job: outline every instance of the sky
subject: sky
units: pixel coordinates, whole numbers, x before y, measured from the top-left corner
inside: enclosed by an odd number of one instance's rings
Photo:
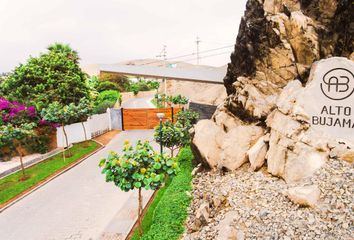
[[[198,35],[200,39],[199,49],[201,58],[200,64],[219,66],[227,64],[235,42],[238,30],[238,26],[245,9],[246,0],[105,0],[0,0],[0,73],[11,71],[20,63],[24,63],[29,56],[38,56],[40,52],[45,52],[47,46],[55,42],[59,42],[68,44],[79,53],[82,65],[99,63],[104,64],[116,63],[133,59],[156,58],[166,44],[167,58],[195,53],[191,56],[175,59],[181,61],[186,60],[190,63],[196,64],[196,39]],[[202,53],[209,50],[224,47],[223,49]]]

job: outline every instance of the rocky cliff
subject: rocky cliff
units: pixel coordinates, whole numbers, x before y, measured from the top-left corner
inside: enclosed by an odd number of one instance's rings
[[[248,0],[244,16],[241,21],[235,47],[224,82],[228,96],[218,108],[212,119],[199,121],[193,132],[192,148],[197,160],[213,171],[197,175],[194,181],[194,199],[191,207],[187,233],[184,239],[242,239],[246,238],[259,239],[349,239],[353,234],[353,220],[350,214],[354,206],[350,196],[354,193],[353,180],[354,144],[354,116],[351,109],[343,123],[349,125],[344,134],[328,134],[312,126],[312,118],[307,110],[307,106],[316,105],[317,96],[308,97],[318,78],[318,73],[332,64],[340,66],[348,66],[350,79],[344,84],[346,88],[342,92],[354,87],[354,4],[347,0]],[[354,110],[354,95],[345,102]],[[300,209],[298,206],[309,206],[316,210]]]
[[[274,175],[280,176],[289,181],[297,180],[310,174],[322,164],[332,151],[332,157],[345,148],[352,148],[351,143],[340,147],[334,138],[321,141],[313,141],[319,133],[309,128],[309,119],[305,113],[299,114],[302,106],[298,106],[295,94],[303,88],[309,80],[311,68],[316,61],[335,56],[353,58],[354,44],[354,4],[350,1],[336,0],[248,0],[245,13],[241,21],[234,51],[231,56],[231,61],[224,81],[228,96],[218,109],[211,121],[201,121],[195,128],[195,133],[193,141],[193,150],[198,159],[212,168],[225,168],[233,171],[244,163],[250,161],[254,170],[261,168],[266,158],[268,166],[268,171]],[[300,167],[307,170],[301,174],[297,174]]]

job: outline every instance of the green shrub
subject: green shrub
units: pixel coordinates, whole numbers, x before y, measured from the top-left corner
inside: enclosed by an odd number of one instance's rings
[[[50,138],[46,135],[34,135],[32,138],[28,139],[26,143],[24,145],[25,149],[31,153],[39,153],[43,154],[49,151]]]
[[[116,102],[120,97],[121,99],[121,95],[118,91],[114,90],[106,90],[101,92],[100,92],[96,100],[97,104],[98,103],[105,101],[107,101]]]
[[[145,91],[154,90],[159,88],[160,84],[158,81],[153,81],[149,80],[149,81],[140,80],[136,82],[131,82],[129,89],[130,91],[134,93],[134,95],[137,95],[139,91]]]
[[[126,76],[114,73],[109,73],[101,72],[98,77],[100,81],[108,81],[117,84],[118,88],[119,91],[122,92],[129,90],[130,82],[130,80]]]
[[[109,108],[113,108],[118,99],[121,99],[121,95],[118,91],[114,90],[107,90],[105,91],[100,92],[96,100],[95,106],[93,112],[94,114],[98,114],[105,113],[108,107]]]
[[[112,108],[115,104],[117,102],[113,101],[115,102],[107,100],[102,102],[101,102],[96,105],[93,110],[94,115],[95,114],[99,114],[104,113],[107,111],[107,108]]]
[[[119,88],[119,86],[115,83],[108,81],[102,81],[101,83],[100,81],[97,87],[97,91],[100,92],[102,92],[108,90],[118,90]]]

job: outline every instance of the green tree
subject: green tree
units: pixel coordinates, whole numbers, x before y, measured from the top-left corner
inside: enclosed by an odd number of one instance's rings
[[[84,123],[93,112],[93,107],[91,103],[88,99],[84,98],[82,98],[79,103],[80,104],[76,105],[71,104],[68,106],[74,109],[72,110],[76,112],[75,118],[76,117],[77,122],[81,122],[82,127],[83,127],[85,138],[86,142],[88,140],[87,136],[87,132]],[[72,112],[71,110],[70,112]]]
[[[65,129],[64,125],[73,123],[78,120],[77,119],[77,114],[75,105],[73,103],[64,106],[58,102],[54,102],[50,104],[47,107],[42,109],[41,114],[43,120],[51,122],[60,124],[62,129],[65,140],[65,145],[67,149],[68,147],[68,138]],[[63,151],[63,156],[65,160],[65,155]]]
[[[179,124],[174,124],[171,122],[167,121],[163,123],[162,128],[160,133],[160,127],[158,126],[155,127],[155,133],[154,135],[155,141],[170,149],[172,158],[174,155],[174,151],[179,148],[188,144],[189,142],[189,136],[183,127]]]
[[[113,82],[107,81],[100,81],[96,89],[97,89],[98,93],[99,92],[110,90],[114,90],[117,91],[119,88],[117,84]]]
[[[114,152],[111,152],[106,159],[102,159],[100,163],[100,167],[103,167],[102,173],[106,175],[106,182],[112,182],[123,191],[127,192],[134,189],[138,189],[139,198],[138,199],[139,203],[138,208],[138,225],[140,236],[142,236],[141,222],[142,212],[142,198],[141,189],[144,188],[147,190],[155,190],[162,186],[168,178],[166,177],[171,177],[175,176],[178,170],[178,166],[176,159],[155,153],[148,141],[143,142],[138,141],[135,147],[131,146],[127,140],[124,144],[123,152],[121,156]]]
[[[24,123],[19,125],[12,124],[8,124],[0,126],[0,148],[5,146],[9,144],[14,144],[17,153],[20,159],[20,162],[23,175],[23,181],[25,178],[25,171],[24,167],[23,160],[22,146],[24,141],[29,137],[35,135],[33,130],[37,124],[33,123]]]
[[[179,125],[182,125],[182,127],[187,129],[188,131],[191,127],[192,129],[193,124],[195,124],[199,118],[199,113],[196,112],[192,110],[188,109],[185,110],[181,111],[180,110],[177,114],[177,122],[181,124]]]
[[[48,52],[40,54],[40,57],[30,57],[25,64],[20,64],[4,81],[1,85],[1,93],[10,100],[24,103],[27,105],[35,105],[38,111],[53,102],[57,102],[63,105],[68,105],[71,103],[78,104],[83,97],[89,98],[89,89],[86,84],[86,76],[79,67],[79,58],[77,52],[71,49],[68,45],[56,43],[48,47]]]
[[[180,95],[172,96],[171,95],[170,101],[174,104],[181,104],[183,105],[188,103],[188,98],[186,98],[186,97],[179,94]]]
[[[124,92],[128,90],[130,85],[130,80],[126,76],[114,73],[109,73],[101,72],[98,78],[99,78],[100,81],[108,81],[116,84],[117,88],[120,92]]]
[[[36,111],[33,106],[27,107],[17,102],[11,102],[4,98],[0,98],[0,149],[7,146],[13,145],[17,153],[20,158],[21,167],[23,175],[23,178],[25,178],[25,171],[23,163],[22,155],[22,147],[28,138],[35,135],[34,130],[38,123],[39,119]]]
[[[151,80],[147,82],[147,84],[149,88],[149,89],[154,90],[158,90],[160,86],[160,82],[152,80]]]

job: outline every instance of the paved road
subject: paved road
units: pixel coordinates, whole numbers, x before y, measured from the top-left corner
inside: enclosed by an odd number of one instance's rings
[[[122,107],[125,108],[155,108],[155,107],[151,102],[153,96],[148,96],[146,97],[130,99],[122,103]]]
[[[84,161],[80,164],[55,179],[29,195],[4,211],[0,215],[0,240],[45,240],[56,239],[60,240],[69,239],[97,239],[107,227],[112,224],[112,219],[117,218],[117,214],[124,209],[131,200],[136,198],[136,192],[132,192],[126,193],[119,190],[111,183],[106,183],[98,167],[99,160],[107,155],[110,150],[121,151],[122,142],[127,139],[133,142],[138,139],[147,140],[151,140],[153,135],[151,130],[138,130],[136,131],[129,131],[120,133],[102,150]],[[152,193],[144,193],[149,195]]]

